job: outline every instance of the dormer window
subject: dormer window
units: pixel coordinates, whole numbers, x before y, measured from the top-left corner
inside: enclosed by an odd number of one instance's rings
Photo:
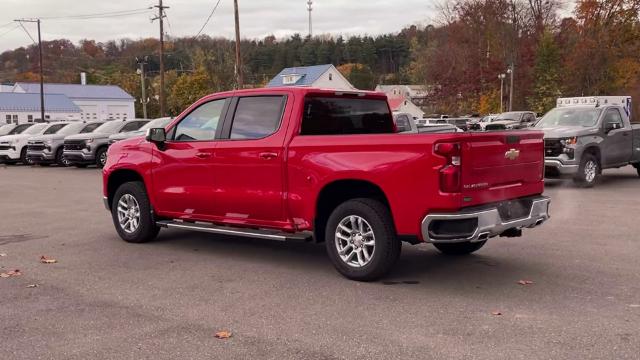
[[[287,75],[283,75],[283,84],[286,85],[293,85],[297,83],[300,79],[302,76],[303,75],[293,74],[289,74]]]

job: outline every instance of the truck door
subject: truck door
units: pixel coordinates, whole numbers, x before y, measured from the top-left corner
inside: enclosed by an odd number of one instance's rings
[[[228,223],[269,226],[286,221],[284,207],[284,143],[287,121],[289,114],[285,114],[285,109],[291,109],[286,104],[293,101],[293,97],[277,92],[273,94],[237,97],[232,101],[225,123],[221,140],[215,150],[214,172],[216,176],[213,183],[215,190],[214,211],[212,215]]]
[[[631,128],[625,126],[620,111],[616,108],[608,108],[605,113],[602,125],[605,133],[603,143],[602,155],[604,167],[609,167],[627,164],[630,161],[632,149],[632,132]]]
[[[168,213],[176,217],[187,218],[191,217],[202,218],[212,213],[215,189],[212,184],[215,175],[213,166],[214,156],[214,150],[217,144],[216,138],[221,129],[222,121],[227,110],[230,100],[222,98],[205,102],[198,106],[171,128],[167,135],[167,140],[162,149],[154,148],[153,155],[152,173],[154,190],[156,201],[156,210],[161,213]]]

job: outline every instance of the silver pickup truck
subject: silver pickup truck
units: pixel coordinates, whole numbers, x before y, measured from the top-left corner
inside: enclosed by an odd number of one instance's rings
[[[558,99],[558,106],[549,112],[536,124],[535,129],[543,130],[545,134],[545,176],[551,178],[570,177],[581,187],[591,187],[596,184],[599,177],[604,169],[615,168],[632,165],[640,172],[640,124],[631,124],[631,98],[626,96],[610,97],[587,97]]]
[[[55,124],[47,129],[42,135],[33,137],[28,140],[27,157],[30,163],[40,165],[47,165],[55,163],[60,166],[69,166],[69,162],[63,157],[63,146],[65,137],[72,135],[90,133],[102,124],[102,122],[77,122],[62,122]]]

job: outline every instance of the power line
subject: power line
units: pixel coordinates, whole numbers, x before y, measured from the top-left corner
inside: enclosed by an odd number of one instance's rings
[[[16,25],[16,26],[2,33],[0,33],[0,37],[1,37],[19,28],[20,26],[21,25]]]
[[[205,22],[200,29],[195,37],[196,38],[200,35],[212,17],[217,9],[221,1],[222,0],[218,0],[214,7],[207,18]]]
[[[26,28],[22,23],[21,21],[19,22],[18,22],[20,27],[22,27],[22,28],[28,36],[32,41],[34,44],[38,44],[37,43],[33,37],[31,35]]]
[[[102,18],[115,17],[135,15],[145,13],[150,11],[153,7],[147,7],[144,8],[117,11],[98,13],[88,14],[68,15],[60,16],[42,17],[41,19],[51,20],[62,19],[85,19]]]

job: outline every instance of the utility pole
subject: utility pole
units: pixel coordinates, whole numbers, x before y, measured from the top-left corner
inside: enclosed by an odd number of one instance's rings
[[[165,81],[164,77],[165,73],[164,68],[164,35],[163,18],[165,17],[164,13],[164,9],[168,9],[168,6],[163,6],[163,1],[159,0],[159,4],[154,6],[154,7],[158,8],[158,15],[151,20],[159,20],[159,27],[160,33],[159,38],[160,42],[159,47],[159,54],[160,76],[160,91],[159,95],[160,111],[160,117],[165,117]]]
[[[498,77],[500,80],[500,113],[504,112],[503,111],[503,90],[504,80],[506,77],[507,76],[503,73],[504,74],[499,74]]]
[[[234,6],[235,26],[236,48],[236,65],[237,87],[241,90],[243,87],[243,79],[242,62],[240,48],[240,29],[239,20],[238,1],[234,0]]]
[[[307,3],[307,8],[309,15],[309,37],[310,39],[313,35],[312,28],[312,13],[313,9],[312,4],[313,6],[313,2],[312,0],[308,0]]]
[[[40,94],[41,116],[41,121],[44,122],[45,120],[45,113],[44,90],[44,86],[43,63],[43,56],[42,47],[41,34],[40,19],[18,19],[13,21],[20,23],[25,22],[33,23],[37,23],[38,37],[39,59],[40,84]]]
[[[145,58],[138,61],[139,65],[138,73],[140,74],[141,78],[141,101],[143,109],[143,118],[147,119],[147,104],[148,102],[146,97],[146,93],[145,76],[144,66],[146,63],[147,58],[145,56]]]
[[[513,90],[514,82],[514,67],[513,63],[512,63],[507,71],[508,74],[510,74],[510,80],[509,99],[509,108],[508,106],[509,111],[512,111]]]

